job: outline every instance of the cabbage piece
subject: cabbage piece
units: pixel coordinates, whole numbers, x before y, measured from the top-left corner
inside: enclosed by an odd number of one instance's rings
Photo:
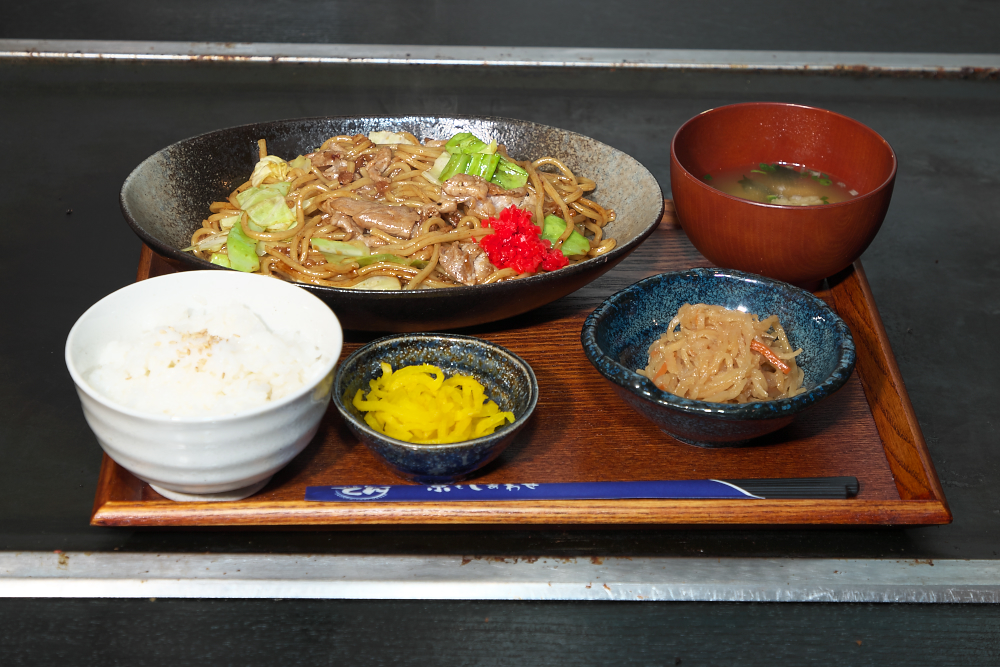
[[[479,153],[472,156],[472,158],[466,170],[467,174],[477,176],[489,181],[493,176],[502,157],[496,154]]]
[[[216,252],[212,254],[210,259],[210,263],[226,267],[231,269],[231,263],[228,254],[220,252]]]
[[[322,253],[352,257],[360,257],[370,255],[370,249],[363,243],[359,241],[337,241],[320,238],[312,238],[310,241],[312,247],[316,250]]]
[[[216,252],[220,250],[226,241],[226,233],[219,233],[202,239],[198,242],[181,250],[182,252],[186,252],[194,250]]]
[[[249,188],[240,193],[236,197],[237,201],[241,209],[245,210],[259,201],[273,197],[279,194],[283,197],[287,196],[290,190],[291,184],[287,182],[279,182],[281,183],[267,184]]]
[[[580,255],[588,253],[591,250],[589,240],[574,229],[563,243],[560,249],[564,256]],[[547,215],[544,219],[543,230],[541,236],[542,239],[547,239],[554,245],[564,232],[567,224],[565,220],[560,217],[553,215]]]
[[[271,231],[281,231],[289,229],[295,225],[297,221],[294,213],[288,207],[283,196],[278,196],[258,202],[246,210],[251,220],[260,226]]]
[[[402,286],[399,280],[392,276],[376,276],[368,278],[353,286],[354,289],[371,290],[401,290]]]
[[[461,173],[466,173],[469,165],[472,159],[472,155],[461,153],[454,153],[449,160],[439,177],[442,182],[446,181],[455,175]]]
[[[502,158],[501,159],[490,182],[509,190],[517,189],[525,185],[528,179],[528,175],[526,171],[516,164]]]
[[[259,258],[256,252],[257,241],[249,237],[244,233],[241,225],[235,223],[230,231],[226,242],[228,258],[233,269],[245,272],[255,272],[259,270],[260,266]]]
[[[251,175],[251,185],[255,187],[261,185],[264,180],[269,176],[274,178],[279,181],[284,181],[287,177],[289,169],[289,165],[285,160],[273,155],[268,155],[258,161]]]
[[[267,184],[250,188],[237,195],[237,200],[243,210],[247,212],[251,220],[262,228],[274,231],[282,231],[293,227],[297,222],[294,214],[284,200],[290,189],[290,183],[286,182],[281,183]]]
[[[451,158],[451,154],[446,151],[444,151],[435,161],[431,169],[423,172],[423,177],[432,183],[436,185],[442,182],[440,178]]]
[[[465,132],[455,134],[447,143],[445,149],[453,155],[458,153],[469,154],[483,153],[488,154],[496,153],[498,149],[498,145],[495,140],[491,140],[488,144],[471,133]]]
[[[414,142],[401,133],[385,131],[377,131],[369,133],[368,138],[371,142],[377,145],[394,145],[403,144],[416,145]]]
[[[225,231],[228,231],[234,224],[238,224],[241,218],[242,217],[240,213],[236,213],[236,214],[219,220],[220,228]]]
[[[312,167],[311,160],[303,155],[300,155],[289,163],[289,167],[294,169],[296,168],[308,173]]]
[[[417,258],[409,258],[387,253],[382,253],[359,258],[357,260],[359,267],[363,267],[378,262],[390,262],[408,266],[412,266],[419,269],[427,266],[428,262]]]

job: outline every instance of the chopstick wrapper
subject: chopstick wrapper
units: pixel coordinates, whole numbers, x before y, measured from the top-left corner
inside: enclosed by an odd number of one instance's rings
[[[549,483],[483,483],[394,485],[308,486],[305,495],[305,501],[332,502],[420,502],[499,501],[656,499],[692,499],[847,498],[859,494],[859,483],[855,477],[829,477],[825,478],[804,478],[737,480],[681,480]]]

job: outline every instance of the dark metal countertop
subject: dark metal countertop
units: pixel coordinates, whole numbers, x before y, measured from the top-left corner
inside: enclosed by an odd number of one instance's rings
[[[1000,371],[993,349],[1000,313],[997,224],[1000,220],[1000,87],[995,79],[721,71],[398,65],[113,62],[0,59],[0,144],[10,165],[0,187],[4,223],[18,242],[0,269],[7,315],[0,339],[0,439],[5,462],[0,467],[0,552],[49,551],[168,553],[540,556],[554,558],[641,557],[875,559],[926,561],[938,559],[998,559],[1000,450],[996,449],[997,396],[989,381]],[[117,191],[128,172],[148,155],[173,141],[216,128],[267,119],[330,114],[487,114],[524,118],[585,133],[630,153],[649,168],[669,193],[668,142],[682,121],[712,106],[751,100],[790,101],[825,107],[858,119],[885,136],[899,156],[899,176],[886,223],[862,259],[900,368],[956,520],[949,526],[909,529],[654,531],[621,530],[282,532],[121,530],[88,526],[101,452],[83,418],[61,356],[71,323],[92,303],[134,279],[139,243],[125,226],[117,207]],[[505,655],[535,655],[542,663],[568,656],[591,662],[614,662],[621,654],[548,650],[548,642],[576,638],[583,647],[599,640],[620,648],[668,626],[689,631],[706,648],[723,637],[728,623],[748,623],[760,640],[784,641],[784,656],[828,624],[844,646],[829,652],[854,664],[875,664],[878,652],[866,653],[873,627],[913,656],[927,648],[940,624],[966,629],[982,652],[950,652],[955,661],[995,655],[995,607],[932,614],[893,607],[764,606],[689,603],[688,611],[616,607],[614,615],[572,604],[533,603],[514,608],[498,603],[343,602],[322,608],[305,601],[276,606],[265,601],[160,601],[159,607],[134,601],[72,601],[54,607],[42,601],[5,600],[0,612],[10,623],[1,643],[19,647],[55,623],[66,625],[70,638],[87,633],[86,615],[142,634],[174,624],[195,638],[252,636],[256,615],[272,612],[285,621],[306,614],[294,628],[308,635],[332,622],[356,633],[351,654],[372,649],[366,633],[378,634],[384,615],[408,619],[408,637],[445,635],[425,625],[432,622],[508,643]],[[694,645],[668,633],[621,662],[629,664],[699,664],[678,651]],[[141,650],[120,637],[91,655],[120,658]],[[194,629],[198,623],[221,618],[221,635]],[[419,655],[443,660],[453,653],[423,645]],[[299,659],[316,658],[320,652],[285,644]],[[502,635],[484,635],[488,617],[505,629]],[[788,643],[777,627],[802,634],[800,644]],[[476,643],[471,652],[483,660],[498,659]],[[158,635],[153,642],[167,650],[170,640]],[[175,660],[192,656],[173,648]],[[452,640],[455,652],[469,642]],[[261,636],[284,642],[265,629]]]

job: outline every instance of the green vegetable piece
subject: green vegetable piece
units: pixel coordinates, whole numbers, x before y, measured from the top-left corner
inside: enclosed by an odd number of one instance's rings
[[[460,132],[462,133],[457,133],[450,138],[446,144],[445,148],[448,152],[453,154],[461,152],[461,147],[463,142],[467,142],[475,137],[473,134],[468,132]]]
[[[752,173],[766,174],[766,172],[760,170],[754,169],[753,169],[749,171]]]
[[[346,270],[347,267],[341,267],[339,266],[347,262],[355,262],[360,258],[353,256],[347,256],[323,252],[322,254],[329,264],[337,266]]]
[[[410,262],[408,258],[401,257],[397,255],[385,253],[382,253],[361,258],[357,260],[360,267],[379,262],[390,262],[409,266]]]
[[[799,172],[787,166],[779,164],[773,165],[771,171],[774,175],[775,181],[787,183],[793,182],[801,178],[802,174]]]
[[[441,176],[446,168],[451,159],[452,155],[445,150],[435,161],[431,168],[423,173],[424,177],[433,182],[442,182]]]
[[[480,153],[473,155],[467,168],[466,173],[480,177],[486,180],[490,180],[493,176],[501,159],[499,155],[493,154]]]
[[[453,155],[459,153],[472,155],[476,153],[487,152],[490,146],[472,134],[467,132],[455,134],[447,143],[446,150]]]
[[[467,154],[459,153],[454,153],[439,178],[442,182],[446,181],[455,175],[461,173],[466,173],[466,170],[471,160],[472,156]]]
[[[402,257],[394,254],[382,253],[356,259],[360,268],[378,262],[390,262],[408,266],[412,266],[416,268],[424,268],[428,262],[424,260]]]
[[[350,242],[329,240],[320,238],[312,238],[310,241],[312,247],[319,252],[350,257],[361,257],[370,255],[370,251],[368,247],[359,241],[354,241]]]
[[[286,181],[272,184],[265,184],[247,189],[237,195],[237,200],[242,210],[246,211],[252,220],[263,228],[277,227],[282,230],[292,227],[296,222],[294,213],[287,206],[284,199],[290,190],[291,184]]]
[[[779,195],[768,195],[766,199],[770,202],[780,197]]]
[[[260,266],[259,258],[256,252],[257,241],[249,237],[244,233],[240,224],[234,224],[230,231],[226,240],[228,258],[232,269],[245,272],[257,272]]]
[[[822,200],[824,204],[829,204],[829,199],[827,196],[823,196],[822,198],[821,196],[821,202]]]
[[[564,256],[580,255],[585,254],[591,250],[589,241],[582,235],[574,229],[560,247]],[[546,239],[555,244],[565,230],[567,224],[565,220],[560,217],[553,215],[549,215],[544,218],[543,227],[541,238]]]
[[[763,202],[767,196],[774,194],[771,190],[762,184],[755,181],[743,175],[743,178],[738,183],[742,186],[743,191],[747,193],[748,197],[754,200]]]
[[[230,216],[222,219],[219,222],[220,226],[222,230],[227,230],[235,224],[239,224],[241,217],[242,217],[240,213],[235,214]]]
[[[778,170],[776,166],[764,163],[760,163],[760,169],[764,172],[774,172]]]
[[[229,258],[227,254],[222,252],[216,252],[212,254],[210,259],[210,263],[226,267],[231,269],[231,263]]]
[[[305,172],[309,172],[311,169],[311,160],[302,155],[300,155],[288,163],[290,168],[297,168],[302,170]]]
[[[401,290],[402,286],[399,280],[392,276],[376,276],[368,278],[353,286],[354,289],[371,290]]]
[[[712,174],[705,174],[703,178],[706,181],[710,181],[714,178],[710,175]]]
[[[274,227],[281,229],[288,229],[296,225],[296,217],[292,210],[288,208],[284,196],[274,196],[274,197],[260,201],[245,210],[252,221],[266,229]]]
[[[261,201],[272,198],[280,194],[281,198],[287,196],[291,186],[290,182],[280,182],[271,184],[263,184],[259,186],[249,188],[238,194],[236,198],[239,204],[241,209],[246,210],[250,207]]]
[[[823,186],[829,186],[832,184],[832,180],[825,178],[823,178],[818,180],[819,184]]]
[[[510,190],[517,189],[527,184],[528,176],[527,172],[516,164],[505,159],[501,158],[491,179],[491,182],[505,189]]]

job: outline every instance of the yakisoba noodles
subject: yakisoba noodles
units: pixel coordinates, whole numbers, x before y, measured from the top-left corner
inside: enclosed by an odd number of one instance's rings
[[[612,250],[616,241],[604,236],[603,229],[616,215],[585,196],[597,187],[592,180],[575,174],[555,156],[522,161],[511,158],[504,147],[463,132],[448,140],[419,140],[410,133],[375,132],[365,135],[331,137],[313,152],[289,161],[268,154],[264,139],[259,141],[259,160],[250,178],[234,190],[226,200],[213,203],[208,216],[192,236],[189,251],[216,264],[315,285],[367,289],[411,289],[483,284],[517,278],[585,260]],[[506,242],[500,230],[504,225],[515,249],[522,247],[526,230],[537,257],[500,261],[490,248]],[[484,237],[496,233],[490,244],[480,244]]]
[[[651,379],[658,388],[684,398],[721,403],[742,403],[791,397],[803,392],[803,373],[794,360],[803,350],[793,350],[776,314],[759,321],[757,316],[719,306],[702,304],[684,304],[669,324],[667,332],[650,346],[648,366],[637,372]]]

